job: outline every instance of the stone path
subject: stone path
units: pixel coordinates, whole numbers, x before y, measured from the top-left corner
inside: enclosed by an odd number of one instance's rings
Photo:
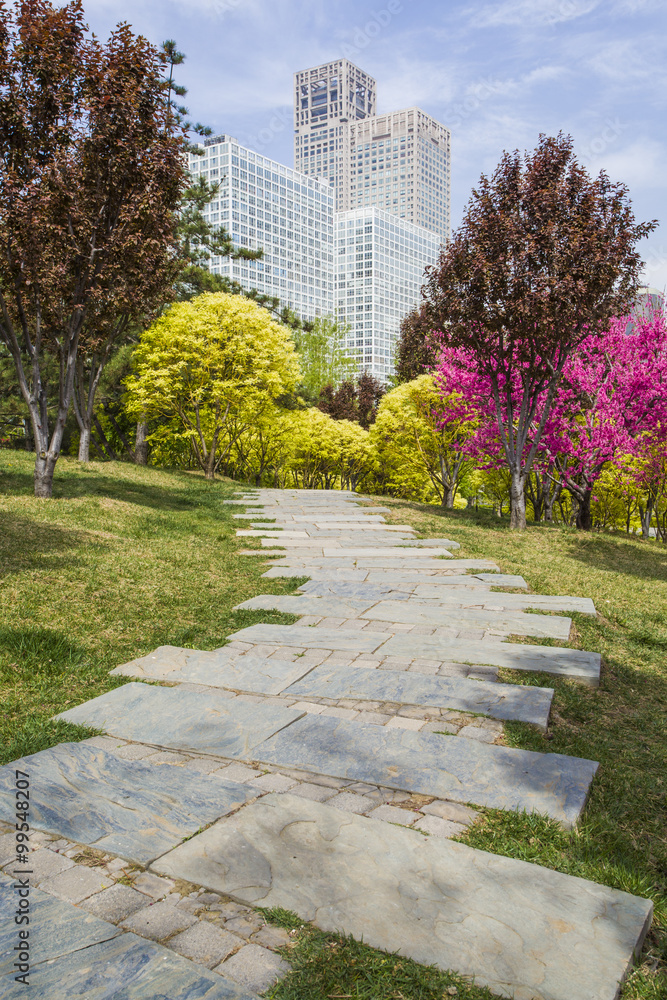
[[[567,647],[572,621],[557,612],[596,613],[589,598],[499,592],[494,586],[528,591],[528,583],[487,560],[461,558],[455,538],[418,539],[409,525],[388,525],[385,508],[361,506],[365,499],[345,492],[253,490],[235,500],[240,536],[260,541],[255,559],[277,552],[264,577],[300,577],[299,596],[260,595],[238,607],[286,611],[300,617],[295,626],[257,625],[236,632],[223,648],[211,652],[165,647],[113,670],[132,681],[61,715],[62,719],[97,726],[109,735],[41,752],[0,770],[0,905],[12,906],[17,863],[13,818],[15,768],[31,774],[30,872],[35,910],[32,991],[38,998],[251,998],[290,968],[275,950],[289,942],[287,933],[266,925],[254,906],[283,906],[326,929],[343,930],[372,944],[459,972],[519,1000],[612,1000],[651,922],[651,902],[540,867],[477,851],[452,841],[487,807],[538,811],[571,828],[581,813],[598,764],[570,756],[523,751],[503,746],[503,720],[517,719],[546,729],[553,690],[519,683],[522,669],[598,684],[600,657]],[[0,934],[0,993],[19,996],[11,974],[13,937]],[[515,684],[498,682],[499,667],[517,671]],[[534,637],[557,645],[508,641],[514,636]]]

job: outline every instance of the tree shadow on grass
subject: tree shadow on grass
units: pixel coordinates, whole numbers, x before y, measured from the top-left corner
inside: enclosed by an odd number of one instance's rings
[[[88,534],[83,531],[35,521],[18,516],[11,512],[0,512],[0,576],[27,570],[51,570],[62,571],[63,567],[86,566],[86,561],[77,554],[89,540]],[[96,538],[96,545],[107,547],[107,543],[102,539]]]
[[[579,533],[569,541],[567,554],[570,558],[598,569],[620,574],[626,574],[644,579],[648,578],[667,582],[667,547],[655,542],[649,542],[597,535]]]
[[[56,469],[53,485],[53,500],[61,500],[103,497],[163,510],[192,510],[206,504],[207,492],[202,488],[204,481],[190,480],[178,472],[174,472],[174,487],[168,489],[152,484],[148,484],[124,477],[115,477],[108,471],[101,472],[93,467],[88,471],[80,466],[72,469],[64,466],[62,470]],[[4,468],[0,477],[0,494],[33,496],[34,482],[32,472]],[[220,494],[216,492],[210,500],[219,502]]]

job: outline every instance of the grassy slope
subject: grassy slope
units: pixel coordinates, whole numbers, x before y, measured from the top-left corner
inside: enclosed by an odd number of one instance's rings
[[[298,581],[260,580],[263,560],[236,555],[246,544],[234,537],[233,507],[222,503],[239,485],[226,483],[207,484],[197,476],[112,464],[81,466],[71,459],[59,462],[53,502],[33,500],[31,456],[0,450],[0,561],[4,578],[0,594],[0,743],[4,762],[65,739],[86,736],[85,731],[49,721],[54,713],[124,682],[108,678],[108,669],[165,643],[213,649],[232,631],[256,621],[293,621],[292,617],[266,612],[232,612],[231,607],[253,594],[290,592]],[[509,744],[594,758],[602,763],[579,831],[571,835],[542,820],[489,811],[468,837],[472,846],[532,861],[655,898],[657,918],[642,967],[633,974],[622,995],[629,1000],[654,1000],[667,994],[664,891],[667,860],[665,791],[667,783],[667,549],[622,537],[580,535],[561,528],[536,527],[517,537],[498,519],[385,500],[394,510],[390,520],[409,522],[426,534],[448,535],[461,542],[466,556],[495,557],[504,571],[523,573],[534,591],[592,596],[602,614],[596,622],[577,615],[575,645],[603,653],[603,686],[596,692],[568,682],[555,682],[553,722],[547,737],[519,724],[506,727]],[[478,1000],[491,994],[457,979],[382,955],[360,944],[306,929],[295,936],[295,973],[277,987],[274,995],[282,1000],[318,1000],[336,993],[355,997],[433,1000],[451,995]],[[506,673],[505,680],[544,683],[546,678]]]

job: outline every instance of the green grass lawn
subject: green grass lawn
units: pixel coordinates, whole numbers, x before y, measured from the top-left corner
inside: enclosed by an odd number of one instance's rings
[[[263,559],[239,556],[237,551],[257,545],[234,537],[236,508],[223,504],[240,485],[223,481],[210,484],[197,475],[138,468],[120,463],[81,465],[72,459],[60,459],[51,502],[32,498],[32,455],[0,450],[0,744],[3,763],[66,739],[84,738],[88,731],[50,721],[55,713],[126,682],[107,676],[111,668],[165,643],[213,650],[233,631],[258,621],[291,622],[293,617],[270,612],[232,612],[232,606],[258,593],[291,593],[299,581],[262,580]],[[603,676],[599,690],[538,675],[504,675],[503,680],[555,686],[552,722],[546,736],[520,723],[505,726],[508,745],[594,758],[602,764],[577,832],[565,833],[549,821],[488,810],[466,837],[471,846],[530,861],[653,898],[657,914],[642,962],[624,987],[623,1000],[656,1000],[667,995],[667,806],[667,548],[658,544],[612,535],[585,535],[560,527],[534,526],[521,535],[509,533],[506,522],[490,516],[383,499],[396,523],[411,523],[423,534],[447,535],[461,543],[464,556],[496,558],[503,571],[524,574],[534,592],[593,596],[601,616],[596,620],[575,614],[574,645],[603,654]],[[492,995],[457,978],[376,951],[358,943],[306,928],[296,933],[290,955],[295,971],[273,989],[276,1000],[325,1000],[333,995],[404,1000],[481,1000]],[[286,914],[272,914],[280,922],[294,920]]]

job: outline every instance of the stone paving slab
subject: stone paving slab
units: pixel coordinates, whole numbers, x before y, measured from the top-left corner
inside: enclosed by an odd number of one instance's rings
[[[387,600],[373,603],[350,598],[344,601],[340,599],[287,595],[261,595],[236,606],[235,610],[242,609],[258,609],[275,610],[300,615],[353,619],[357,618],[385,622],[390,624],[429,625],[436,627],[458,627],[462,625],[470,625],[518,635],[555,638],[567,641],[571,627],[571,619],[526,613],[519,610],[500,611],[431,606],[411,601],[396,602]]]
[[[470,609],[448,609],[444,607],[432,607],[411,602],[382,601],[366,611],[359,613],[359,617],[394,623],[433,625],[437,627],[464,624],[520,635],[554,638],[568,641],[572,624],[569,618],[526,613],[521,611],[494,611]]]
[[[260,595],[235,606],[233,610],[277,610],[296,615],[319,615],[326,617],[354,618],[372,606],[372,601],[352,598],[345,600],[333,597],[329,598],[289,595]]]
[[[311,665],[272,658],[248,655],[239,658],[224,647],[213,652],[204,652],[163,645],[152,653],[112,669],[109,674],[179,683],[195,683],[213,687],[221,687],[237,691],[255,692],[272,695],[278,694],[311,669]]]
[[[169,772],[169,780],[166,784],[164,767],[138,761],[130,761],[82,743],[62,743],[53,748],[31,755],[0,769],[0,818],[10,822],[15,813],[14,771],[17,767],[31,775],[31,828],[53,833],[145,865],[207,824],[256,796],[256,790],[244,785],[175,768]]]
[[[585,804],[590,783],[598,767],[596,762],[564,755],[539,753],[436,734],[389,728],[321,715],[308,715],[253,749],[256,760],[281,767],[295,767],[334,777],[367,782],[411,792],[492,808],[533,812],[549,816],[568,829],[574,826]]]
[[[651,901],[521,861],[478,851],[464,845],[354,815],[287,794],[271,795],[220,822],[161,859],[157,866],[165,874],[201,883],[252,905],[287,908],[326,931],[342,931],[373,946],[446,970],[451,969],[516,1000],[613,1000],[651,922]]]
[[[79,951],[59,956],[52,961],[38,964],[31,971],[29,993],[31,1000],[163,1000],[258,1000],[255,994],[230,980],[184,958],[165,947],[130,933],[124,933],[115,938]],[[0,981],[0,990],[3,1000],[25,1000],[26,989],[10,977]],[[69,921],[72,916],[68,913],[65,919]]]
[[[563,612],[576,612],[589,615],[596,615],[595,603],[589,598],[584,598],[573,596],[556,596],[536,594],[520,594],[489,591],[483,601],[475,600],[475,594],[468,598],[452,595],[447,599],[455,602],[464,601],[471,603],[483,603],[488,606],[492,605],[501,608],[522,610],[527,609],[536,609]],[[413,588],[413,600],[445,601],[441,588],[424,584]]]
[[[271,704],[230,703],[223,695],[211,690],[203,692],[161,687],[137,683],[129,683],[56,716],[63,720],[102,729],[118,737],[178,749],[185,749],[232,758],[253,756],[251,752],[256,745],[300,717],[303,712]]]
[[[447,548],[431,548],[415,549],[396,545],[384,547],[363,547],[354,545],[346,548],[345,553],[354,559],[374,557],[384,558],[388,557],[394,559],[399,558],[413,561],[417,558],[423,559],[436,558],[440,559],[452,557]],[[325,557],[339,557],[340,549],[325,546],[323,550]]]
[[[285,566],[329,571],[337,569],[366,568],[370,570],[388,569],[417,570],[424,572],[431,570],[448,574],[469,570],[474,571],[499,569],[493,561],[484,559],[459,559],[407,560],[387,558],[386,565],[383,559],[360,558],[358,560],[350,557],[324,558],[308,560],[304,557],[299,559],[296,554],[286,558],[281,562],[275,563],[276,567]],[[400,579],[400,574],[396,573],[392,575]],[[419,573],[409,574],[418,578]]]
[[[519,670],[542,672],[575,679],[593,686],[598,686],[601,662],[600,654],[567,648],[477,640],[455,639],[435,636],[417,635],[413,633],[406,635],[394,635],[382,647],[382,655],[421,657],[460,662],[498,666]]]
[[[343,580],[347,581],[354,580],[361,582],[367,578],[369,571],[351,569],[335,570],[331,569],[313,570],[309,568],[280,565],[272,565],[271,569],[262,574],[263,578],[273,579],[278,578],[297,578],[304,577],[316,580]]]
[[[427,676],[405,671],[375,670],[349,666],[329,667],[322,664],[286,690],[285,695],[301,698],[319,697],[330,699],[359,699],[371,701],[392,702],[408,705],[444,708],[480,714],[503,720],[512,719],[531,723],[546,730],[553,693],[552,689],[470,680],[459,678]]]
[[[402,600],[408,600],[411,595],[408,590],[402,591],[394,588],[390,585],[359,583],[343,581],[330,581],[311,580],[297,588],[299,592],[321,599],[335,597],[346,602],[353,600],[363,602],[379,601],[383,599]],[[486,587],[485,593],[489,591]]]
[[[388,639],[386,633],[373,633],[366,630],[362,632],[320,628],[313,628],[308,626],[288,625],[257,624],[243,629],[227,637],[231,640],[253,643],[263,643],[271,645],[337,650],[355,652],[372,652]]]
[[[31,966],[50,961],[60,956],[85,949],[118,936],[120,931],[114,926],[32,886],[30,890],[29,961]],[[17,959],[14,947],[19,942],[18,933],[22,926],[15,924],[13,917],[19,901],[17,891],[13,888],[14,880],[0,875],[0,914],[4,917],[0,922],[0,994],[3,998],[8,995],[3,991],[17,973],[12,967]],[[33,981],[31,973],[29,990],[19,984],[14,984],[23,990],[22,996],[31,991]]]

